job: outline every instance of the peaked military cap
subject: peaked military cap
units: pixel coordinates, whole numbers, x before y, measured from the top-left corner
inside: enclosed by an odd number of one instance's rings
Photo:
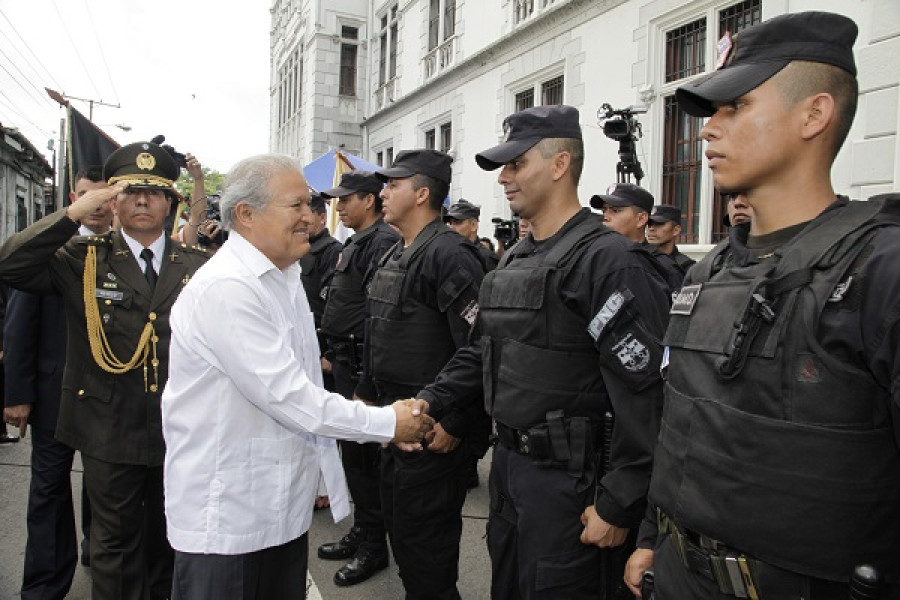
[[[503,126],[506,137],[504,142],[476,155],[476,161],[483,170],[494,170],[522,155],[543,139],[548,138],[564,138],[583,139],[579,120],[579,113],[576,108],[564,105],[556,106],[541,106],[529,108],[510,115],[504,121]]]
[[[653,196],[646,190],[636,185],[629,183],[617,183],[609,186],[606,194],[592,196],[590,203],[592,207],[599,210],[608,205],[618,207],[631,206],[635,206],[649,213],[653,210],[654,200]]]
[[[180,175],[180,170],[174,160],[168,152],[158,145],[148,142],[137,142],[121,147],[109,155],[103,167],[103,176],[110,186],[120,181],[126,181],[133,187],[162,189],[171,190],[174,182]]]
[[[680,225],[682,215],[681,210],[677,207],[669,205],[658,205],[653,207],[653,210],[649,218],[649,222],[660,224],[670,221]]]
[[[449,206],[445,215],[443,216],[445,221],[449,219],[458,220],[460,221],[473,218],[477,220],[480,216],[480,206],[471,203],[464,199],[460,199],[459,201]]]
[[[376,176],[381,180],[386,182],[389,178],[406,178],[417,174],[424,175],[449,184],[451,180],[451,164],[453,159],[447,154],[436,150],[426,149],[417,149],[415,150],[401,151],[396,157],[391,167],[376,172]]]
[[[366,194],[371,193],[377,195],[381,192],[383,185],[382,181],[372,172],[363,170],[352,170],[342,175],[338,186],[321,192],[321,195],[327,198],[337,198],[355,193],[361,193]]]
[[[856,24],[847,17],[825,12],[804,12],[782,15],[748,28],[733,36],[726,34],[719,42],[719,57],[716,70],[676,89],[676,98],[681,109],[694,116],[707,117],[715,113],[714,103],[731,101],[744,95],[768,80],[792,61],[818,62],[836,66],[856,77],[853,47],[858,31]]]

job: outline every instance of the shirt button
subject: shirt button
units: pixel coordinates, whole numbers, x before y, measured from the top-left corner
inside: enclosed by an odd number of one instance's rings
[[[157,317],[157,314],[154,312],[150,312],[148,316],[148,319],[151,321],[155,321]]]
[[[106,305],[111,305],[112,303],[110,299],[106,299],[105,302]]]
[[[77,393],[79,397],[81,397],[85,395],[85,390],[83,389],[79,389]]]

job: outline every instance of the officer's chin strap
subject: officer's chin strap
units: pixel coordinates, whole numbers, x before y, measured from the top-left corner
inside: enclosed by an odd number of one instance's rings
[[[110,346],[101,322],[96,295],[96,246],[88,246],[83,277],[83,287],[87,333],[92,355],[98,366],[105,371],[116,374],[121,374],[133,369],[140,364],[143,368],[145,391],[156,392],[159,387],[157,345],[158,340],[153,323],[156,313],[151,313],[141,333],[138,344],[132,357],[126,364],[116,357]],[[148,359],[152,349],[151,364],[153,368],[154,382],[148,385]]]

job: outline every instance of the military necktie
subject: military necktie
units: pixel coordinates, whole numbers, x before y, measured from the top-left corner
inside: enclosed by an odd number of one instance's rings
[[[144,275],[152,291],[154,289],[158,277],[156,272],[153,267],[153,252],[149,248],[145,248],[141,251],[140,256],[145,262]]]

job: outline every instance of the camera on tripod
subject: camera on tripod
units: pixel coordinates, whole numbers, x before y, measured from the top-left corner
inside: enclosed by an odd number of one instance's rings
[[[632,106],[622,109],[613,109],[609,103],[603,103],[597,114],[598,121],[602,124],[604,135],[619,143],[617,170],[617,181],[621,183],[629,182],[632,175],[636,179],[636,183],[639,185],[644,173],[636,152],[636,141],[642,137],[641,124],[634,115],[647,113],[647,107],[641,106]]]

